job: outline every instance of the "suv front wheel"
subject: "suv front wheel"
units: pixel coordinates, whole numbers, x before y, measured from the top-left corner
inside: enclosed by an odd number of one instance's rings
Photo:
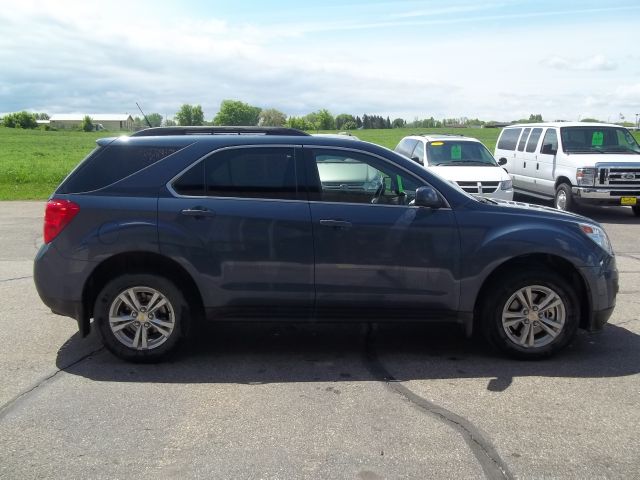
[[[181,291],[171,282],[165,278],[146,274],[127,274],[116,278],[108,283],[98,295],[94,310],[94,317],[105,346],[115,355],[127,361],[151,362],[163,359],[176,345],[185,330],[184,325],[188,318],[188,307]]]
[[[575,211],[575,202],[573,198],[571,186],[566,183],[562,183],[557,186],[555,194],[554,203],[555,208],[559,210],[566,211]]]
[[[561,349],[574,339],[577,331],[579,315],[579,303],[573,287],[561,276],[546,270],[531,270],[520,273],[513,273],[502,278],[499,286],[494,286],[487,296],[484,306],[484,333],[491,344],[513,356],[524,359],[533,359],[549,356]]]

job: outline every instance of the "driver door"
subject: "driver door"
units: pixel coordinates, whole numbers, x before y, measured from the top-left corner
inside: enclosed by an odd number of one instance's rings
[[[435,210],[410,205],[417,187],[426,184],[422,180],[379,157],[346,149],[304,148],[314,242],[316,300],[316,316],[333,318],[402,319],[440,317],[457,309],[459,294],[457,276],[459,265],[459,241],[453,211],[447,207]]]

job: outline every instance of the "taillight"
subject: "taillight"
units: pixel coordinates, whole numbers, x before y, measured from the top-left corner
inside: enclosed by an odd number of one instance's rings
[[[73,202],[66,200],[51,200],[47,202],[44,221],[44,242],[48,243],[55,239],[64,228],[76,215],[81,208]]]

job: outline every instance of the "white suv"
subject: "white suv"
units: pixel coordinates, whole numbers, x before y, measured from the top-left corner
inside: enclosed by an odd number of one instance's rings
[[[640,217],[640,147],[628,129],[615,125],[598,123],[568,122],[513,125],[502,130],[495,151],[495,157],[512,176],[514,189],[518,193],[546,199],[554,199],[555,207],[562,210],[573,210],[577,203],[620,205],[631,206],[635,215]]]
[[[513,200],[513,191],[511,177],[504,169],[500,167],[494,158],[484,145],[477,139],[459,135],[437,134],[407,136],[403,138],[396,147],[395,151],[417,162],[448,180],[459,185],[466,192],[471,194],[507,200]]]

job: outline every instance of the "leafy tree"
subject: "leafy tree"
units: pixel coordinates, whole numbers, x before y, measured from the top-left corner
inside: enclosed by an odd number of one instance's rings
[[[290,128],[293,128],[301,130],[312,130],[316,128],[303,117],[289,117],[286,122],[285,125]]]
[[[46,113],[36,113],[35,116],[36,120],[49,120],[50,118],[50,116]]]
[[[261,109],[250,105],[240,101],[232,100],[223,100],[220,106],[220,110],[213,119],[213,124],[221,126],[254,126],[258,125]]]
[[[600,120],[593,118],[584,118],[579,121],[583,122],[598,123],[602,122]]]
[[[529,118],[529,122],[535,123],[539,122],[543,122],[542,115],[540,114],[531,114]]]
[[[317,112],[320,129],[327,130],[331,130],[336,128],[335,118],[331,114],[328,110],[322,109]]]
[[[24,111],[13,113],[7,115],[2,119],[4,126],[11,128],[15,128],[32,129],[37,128],[38,124],[37,124],[35,115],[31,113]]]
[[[397,118],[393,120],[392,124],[392,128],[403,128],[406,126],[406,122],[404,119],[400,118]]]
[[[361,119],[358,115],[356,118],[356,124],[357,128],[362,128],[363,126],[363,124]]]
[[[162,124],[163,117],[161,114],[157,113],[152,113],[148,115],[147,114],[147,118],[152,127],[160,127]]]
[[[258,124],[262,126],[269,126],[280,127],[284,125],[287,119],[285,114],[275,109],[271,108],[270,109],[262,110],[259,115],[259,120]]]
[[[350,114],[342,113],[344,114],[340,114],[335,117],[335,127],[337,130],[346,129],[344,125],[349,122],[354,122],[352,123],[356,124],[356,119]]]
[[[200,105],[183,104],[180,108],[176,115],[176,118],[180,126],[199,126],[203,125],[204,121],[204,114]]]
[[[178,125],[177,124],[177,122],[175,120],[171,119],[165,119],[165,126],[169,127]]]
[[[346,130],[354,130],[357,128],[357,124],[353,121],[348,121],[343,124],[342,123],[341,129]]]
[[[87,115],[88,116],[84,116],[81,127],[83,131],[88,132],[90,132],[94,130],[94,126],[91,117]]]

